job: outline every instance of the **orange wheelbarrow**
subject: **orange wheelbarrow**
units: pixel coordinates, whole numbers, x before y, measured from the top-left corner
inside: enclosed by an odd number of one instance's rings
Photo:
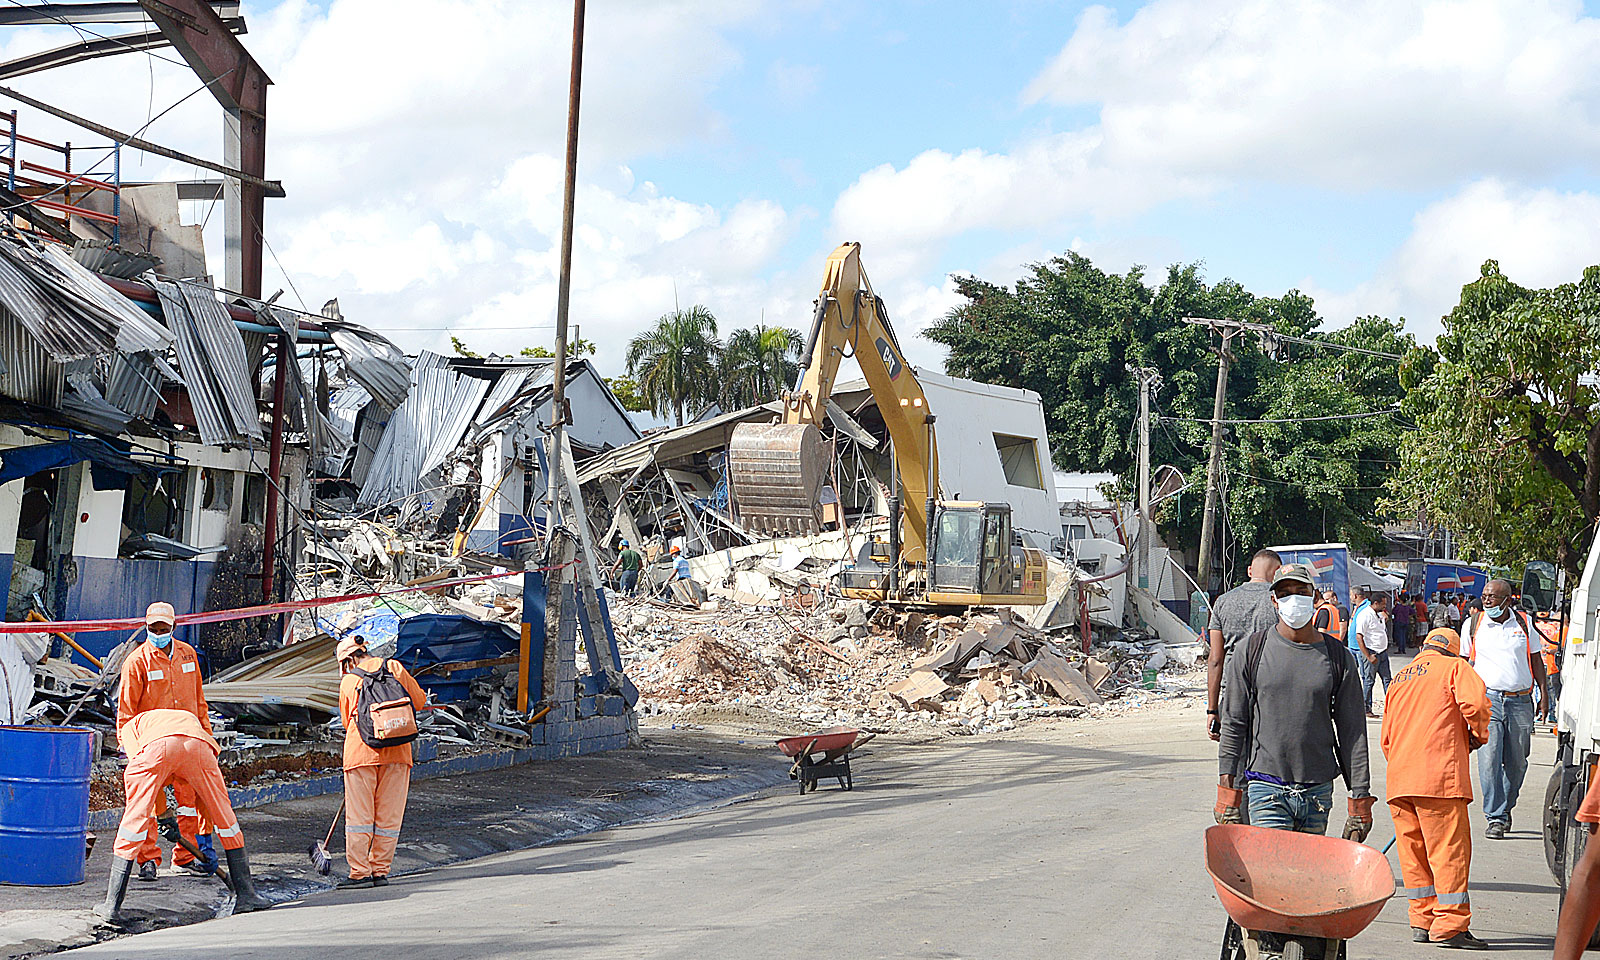
[[[842,790],[853,790],[853,777],[850,766],[851,753],[874,738],[875,734],[864,734],[856,728],[838,726],[807,735],[790,737],[778,740],[777,745],[783,755],[793,759],[789,774],[790,779],[797,781],[802,795],[809,790],[815,793],[820,779],[837,779]]]
[[[1205,835],[1207,869],[1229,918],[1220,960],[1345,960],[1345,942],[1360,933],[1376,918],[1395,891],[1395,877],[1386,856],[1374,847],[1334,837],[1232,824],[1209,827]]]

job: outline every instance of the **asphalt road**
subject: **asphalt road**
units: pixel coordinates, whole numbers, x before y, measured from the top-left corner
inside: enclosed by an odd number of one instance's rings
[[[264,912],[111,941],[73,954],[125,958],[397,958],[693,958],[722,957],[1209,958],[1217,955],[1225,918],[1202,865],[1201,839],[1215,796],[1215,749],[1201,734],[1201,710],[1194,701],[1100,722],[1069,721],[1006,739],[968,739],[930,747],[876,747],[859,763],[855,792],[781,793],[682,819],[611,830],[559,845],[487,858],[398,879],[386,889],[326,894]],[[1475,840],[1474,931],[1503,950],[1549,953],[1558,897],[1545,866],[1535,821],[1554,740],[1540,737],[1511,840]],[[1410,943],[1404,903],[1397,898],[1351,946],[1351,958],[1439,956],[1438,947]],[[1373,840],[1381,847],[1393,833],[1381,803]]]

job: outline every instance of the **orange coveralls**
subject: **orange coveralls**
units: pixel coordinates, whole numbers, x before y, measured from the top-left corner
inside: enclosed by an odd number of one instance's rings
[[[199,809],[215,827],[224,849],[242,849],[243,841],[217,760],[219,746],[190,712],[176,709],[145,710],[120,728],[119,740],[131,760],[124,773],[125,805],[114,848],[117,857],[132,860],[153,837],[157,798],[168,782],[178,778],[192,786]]]
[[[192,646],[174,638],[166,652],[147,641],[139,645],[126,659],[122,669],[117,718],[119,742],[126,724],[140,713],[154,709],[181,709],[194,714],[207,733],[211,733],[207,702],[204,697],[198,658]],[[198,837],[210,831],[202,825],[196,805],[196,791],[179,778],[173,784],[179,828],[185,838],[198,847]],[[139,863],[152,861],[159,865],[163,856],[153,831],[137,858]],[[195,860],[194,856],[180,845],[174,848],[173,862],[181,866]],[[159,793],[155,815],[163,816],[167,811],[164,788]]]
[[[343,751],[346,815],[346,853],[351,879],[388,875],[400,833],[408,792],[413,755],[410,743],[375,749],[362,740],[355,721],[355,710],[362,678],[354,674],[345,674],[340,681],[340,715],[346,731]],[[427,703],[424,691],[398,661],[388,660],[389,670],[409,693],[413,706],[419,709]],[[376,671],[383,662],[369,656],[356,665],[364,671]]]
[[[1409,665],[1394,676],[1393,686],[1386,696],[1380,743],[1387,759],[1387,800],[1395,824],[1397,847],[1412,927],[1427,930],[1435,942],[1468,930],[1471,912],[1468,892],[1471,846],[1468,807],[1472,800],[1470,749],[1486,740],[1490,711],[1485,685],[1466,660],[1426,647]]]

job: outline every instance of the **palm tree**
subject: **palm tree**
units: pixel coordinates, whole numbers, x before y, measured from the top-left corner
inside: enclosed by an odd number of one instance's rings
[[[702,304],[685,309],[677,309],[660,317],[654,328],[633,338],[630,342],[626,358],[627,373],[636,380],[643,397],[657,416],[674,415],[676,425],[683,425],[686,407],[694,411],[718,398],[717,359],[721,350],[714,315]]]
[[[729,338],[720,358],[721,402],[725,410],[741,409],[776,398],[782,391],[793,384],[798,372],[798,356],[802,345],[799,331],[759,324],[751,328],[736,330]]]

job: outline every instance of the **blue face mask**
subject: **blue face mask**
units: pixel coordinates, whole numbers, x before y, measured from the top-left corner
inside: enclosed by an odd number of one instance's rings
[[[170,647],[173,637],[172,632],[162,634],[148,633],[151,642],[159,649],[166,650]]]

